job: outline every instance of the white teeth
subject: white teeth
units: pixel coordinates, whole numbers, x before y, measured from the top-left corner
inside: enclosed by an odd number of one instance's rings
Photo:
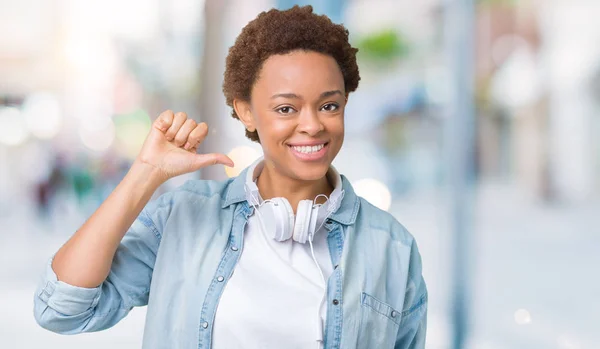
[[[320,151],[324,146],[324,144],[319,144],[321,145],[311,146],[293,146],[294,150],[295,150],[302,153],[309,154]]]

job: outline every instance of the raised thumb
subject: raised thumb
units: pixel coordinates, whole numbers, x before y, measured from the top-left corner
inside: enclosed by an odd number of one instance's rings
[[[227,156],[223,154],[217,153],[211,153],[207,154],[196,154],[194,157],[194,167],[197,169],[213,165],[221,164],[226,166],[233,167],[234,165],[233,161]]]

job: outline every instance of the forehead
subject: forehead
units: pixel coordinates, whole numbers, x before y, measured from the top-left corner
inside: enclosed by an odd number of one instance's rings
[[[274,55],[268,58],[264,63],[253,89],[257,94],[294,93],[305,96],[312,96],[319,95],[324,91],[334,90],[338,89],[344,92],[344,82],[342,73],[335,59],[327,55],[311,51],[294,51],[290,53],[282,55]]]

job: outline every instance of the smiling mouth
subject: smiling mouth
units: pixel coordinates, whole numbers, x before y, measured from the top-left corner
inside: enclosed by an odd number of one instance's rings
[[[289,147],[296,151],[296,152],[304,154],[312,154],[317,153],[327,146],[329,142],[325,142],[327,143],[311,146],[295,146],[289,145]]]

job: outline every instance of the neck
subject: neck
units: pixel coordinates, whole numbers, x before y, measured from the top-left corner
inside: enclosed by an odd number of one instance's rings
[[[287,199],[295,214],[299,202],[306,199],[313,200],[318,194],[324,194],[330,196],[334,188],[325,176],[317,180],[311,181],[305,181],[291,178],[282,174],[275,168],[266,163],[258,178],[257,184],[261,197],[266,200],[275,197],[282,197]],[[323,198],[319,198],[320,203],[324,202]]]

